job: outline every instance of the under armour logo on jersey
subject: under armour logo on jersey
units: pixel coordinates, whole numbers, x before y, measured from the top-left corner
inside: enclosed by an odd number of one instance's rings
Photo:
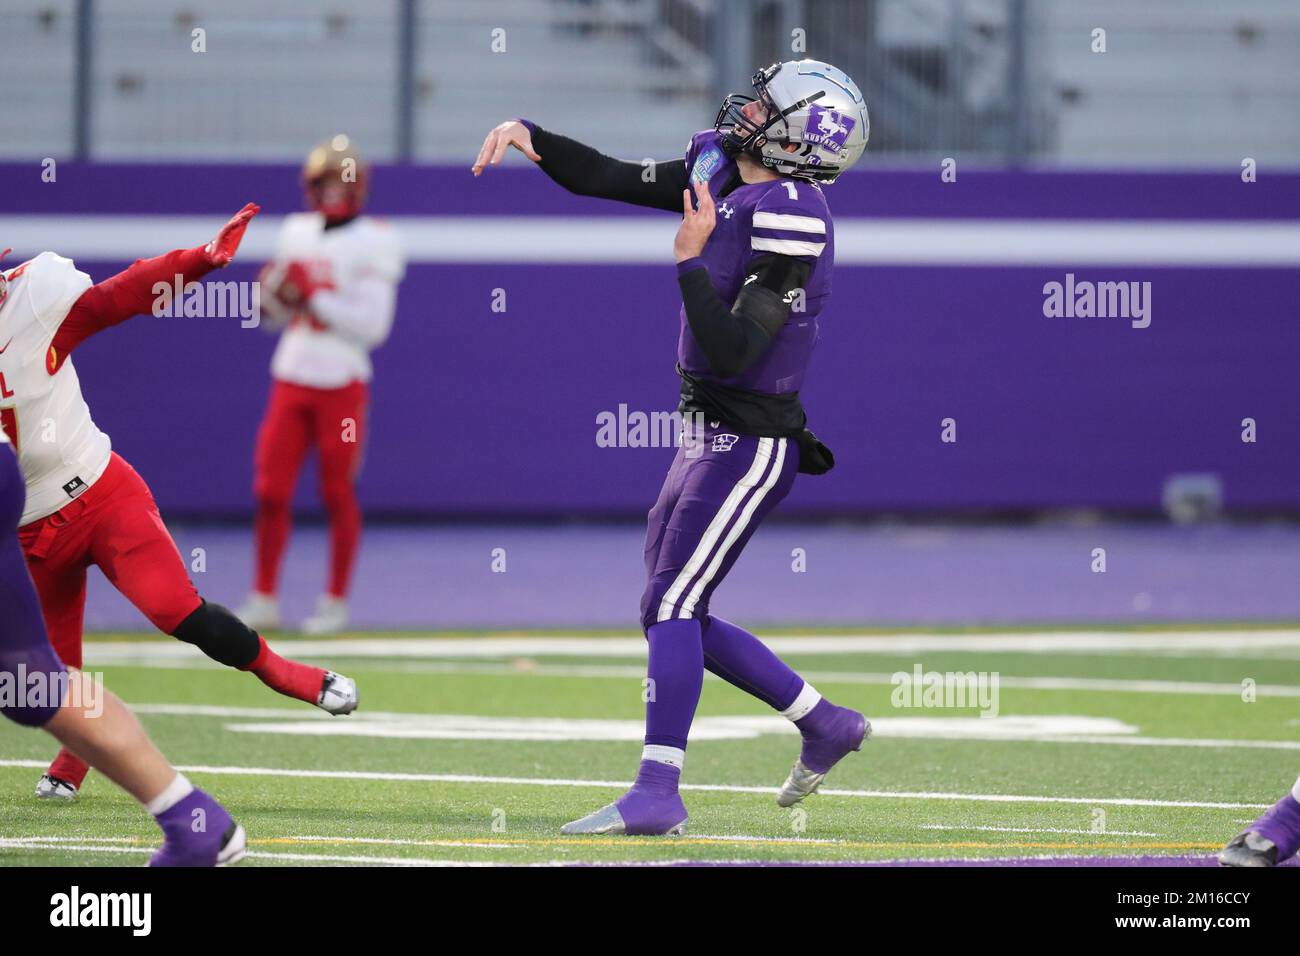
[[[725,201],[718,207],[718,211],[727,219],[731,219],[736,210]]]
[[[727,433],[715,435],[712,441],[711,448],[712,452],[730,452],[739,439],[739,435]]]

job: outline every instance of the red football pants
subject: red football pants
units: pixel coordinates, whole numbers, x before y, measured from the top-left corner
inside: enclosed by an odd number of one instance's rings
[[[317,389],[274,380],[269,403],[256,440],[254,492],[258,502],[255,523],[256,590],[264,594],[276,594],[281,563],[292,522],[292,499],[302,465],[312,446],[318,450],[321,496],[330,519],[330,567],[328,594],[341,598],[346,595],[359,543],[362,521],[354,485],[361,466],[367,426],[368,386],[360,381],[338,389]]]
[[[67,666],[82,667],[82,632],[88,567],[92,564],[160,630],[169,634],[202,603],[180,554],[163,521],[147,484],[124,459],[114,453],[103,475],[92,486],[58,512],[19,528],[19,536],[39,597],[51,645]]]

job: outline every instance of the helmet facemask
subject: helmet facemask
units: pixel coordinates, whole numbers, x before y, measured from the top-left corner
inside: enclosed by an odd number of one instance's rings
[[[847,75],[822,61],[779,62],[755,73],[752,79],[755,97],[735,93],[725,99],[714,123],[723,153],[731,158],[744,154],[778,175],[820,183],[832,184],[844,170],[855,163],[865,149],[869,130],[869,120],[862,95]],[[761,104],[766,115],[760,120],[745,115],[745,109],[755,103]]]
[[[725,99],[715,120],[715,130],[721,134],[721,145],[725,154],[733,158],[743,152],[766,165],[766,158],[761,152],[764,145],[770,142],[783,146],[787,143],[784,116],[773,100],[767,88],[767,82],[779,68],[779,63],[754,73],[751,81],[756,95],[732,94]],[[744,107],[755,102],[760,102],[766,112],[766,118],[760,125],[743,114]]]

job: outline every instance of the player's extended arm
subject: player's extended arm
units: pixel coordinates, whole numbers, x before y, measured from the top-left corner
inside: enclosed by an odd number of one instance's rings
[[[224,226],[213,240],[196,248],[172,251],[161,256],[138,260],[125,270],[85,291],[74,304],[54,336],[49,371],[52,375],[77,345],[94,334],[139,314],[151,312],[158,295],[154,288],[159,282],[172,289],[179,275],[183,284],[198,280],[214,269],[224,267],[231,262],[249,222],[261,208],[250,202]]]
[[[784,255],[773,254],[759,257],[750,263],[745,282],[730,310],[715,290],[704,262],[697,257],[678,262],[678,278],[688,323],[695,340],[716,373],[724,378],[739,376],[765,352],[790,315],[793,292],[804,285],[811,270],[804,260]]]
[[[476,175],[487,165],[495,165],[510,146],[518,148],[556,182],[574,194],[614,200],[669,211],[679,210],[681,191],[687,187],[687,173],[684,159],[654,163],[651,167],[641,163],[615,159],[572,139],[546,130],[531,121],[523,119],[500,125],[490,133],[473,168]]]

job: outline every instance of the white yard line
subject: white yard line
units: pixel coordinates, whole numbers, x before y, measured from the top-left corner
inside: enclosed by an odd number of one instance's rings
[[[1146,679],[1103,679],[1043,676],[1011,676],[999,674],[1000,687],[1010,689],[1169,694],[1240,697],[1243,691],[1241,683]],[[527,666],[510,663],[403,662],[386,665],[367,665],[367,669],[401,673],[434,673],[485,676],[529,676],[557,678],[642,680],[645,675],[645,666],[607,665],[564,665],[532,664]],[[800,669],[800,675],[810,682],[819,684],[892,685],[896,683],[896,672],[810,671]],[[1253,687],[1257,697],[1300,698],[1300,685],[1259,684]],[[706,672],[705,679],[717,682],[722,679]]]
[[[778,654],[913,654],[936,652],[1020,653],[1027,654],[1089,654],[1102,652],[1138,656],[1239,656],[1244,653],[1283,650],[1300,655],[1300,631],[1045,631],[1025,633],[971,633],[967,635],[938,635],[934,633],[895,633],[891,635],[810,635],[798,637],[769,637],[763,641]],[[646,645],[642,637],[351,637],[326,641],[288,638],[271,641],[280,654],[300,659],[389,658],[423,661],[451,658],[465,659],[559,657],[645,659]],[[158,639],[138,641],[86,641],[86,666],[217,667],[188,644]]]
[[[923,824],[918,828],[924,830],[955,832],[967,832],[971,831],[1031,834],[1060,834],[1083,835],[1096,837],[1119,836],[1162,837],[1164,834],[1136,831],[1094,831],[1087,829],[1049,828],[1027,828],[969,825]]]
[[[632,781],[511,777],[455,774],[429,774],[362,771],[304,770],[300,769],[189,765],[177,767],[182,772],[220,775],[424,783],[455,783],[516,786],[567,787],[626,790]],[[822,787],[818,795],[871,799],[963,801],[1001,803],[1027,803],[1126,806],[1141,807],[1258,810],[1267,808],[1273,804],[1194,801],[1176,801],[1134,798],[1069,797],[1007,794],[977,794],[839,789]],[[707,784],[683,784],[681,790],[772,795],[777,792],[775,787]],[[45,769],[49,761],[0,759],[0,767]]]
[[[995,634],[949,634],[819,635],[770,637],[764,640],[777,654],[814,655],[857,653],[908,654],[927,652],[1008,652],[1041,654],[1064,653],[1198,653],[1238,655],[1250,651],[1282,649],[1300,652],[1300,629],[1250,631],[1054,631]],[[395,659],[572,657],[600,659],[617,658],[645,659],[646,645],[642,637],[553,637],[407,638],[275,639],[272,645],[281,653],[298,659],[391,658]],[[190,645],[161,639],[144,641],[87,641],[85,648],[86,667],[128,664],[141,665],[183,662],[210,664]]]
[[[451,740],[623,741],[640,740],[644,729],[640,721],[462,715],[389,712],[359,712],[343,723],[319,711],[289,708],[252,708],[212,705],[143,703],[130,705],[140,714],[153,715],[269,719],[273,722],[227,724],[231,732],[320,736],[365,736],[394,739]],[[1106,719],[1060,715],[980,717],[908,716],[888,712],[873,718],[877,738],[1047,742],[1089,745],[1300,751],[1300,741],[1220,738],[1182,738],[1133,735],[1134,727]],[[791,734],[795,731],[788,723],[772,716],[699,717],[692,731],[698,740],[748,739],[770,733]]]

